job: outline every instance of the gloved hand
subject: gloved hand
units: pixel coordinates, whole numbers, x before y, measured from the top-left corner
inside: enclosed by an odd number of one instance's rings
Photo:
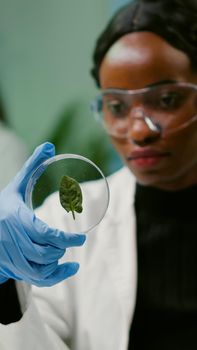
[[[41,162],[53,156],[55,152],[53,144],[49,143],[44,143],[37,148],[14,179],[0,194],[0,284],[11,278],[17,280],[22,280],[30,284],[41,286],[50,286],[59,282],[76,273],[80,265],[75,262],[69,262],[58,265],[58,261],[63,255],[66,248],[74,246],[79,246],[83,244],[85,240],[85,234],[70,234],[49,227],[35,216],[33,211],[28,208],[24,202],[25,191],[27,183],[32,173]]]

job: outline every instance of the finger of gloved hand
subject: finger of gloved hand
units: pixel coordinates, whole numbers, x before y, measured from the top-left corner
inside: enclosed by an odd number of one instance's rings
[[[42,280],[46,278],[50,275],[56,270],[58,263],[58,261],[48,264],[38,264],[28,260],[20,253],[20,249],[18,247],[18,250],[14,256],[9,251],[4,250],[2,255],[3,266],[2,264],[1,271],[2,275],[6,278],[11,278],[17,280],[23,280],[28,282],[32,280],[38,280],[38,281]]]
[[[71,233],[67,233],[63,231],[56,229],[51,228],[49,227],[47,231],[46,237],[43,237],[47,243],[55,247],[57,247],[63,249],[69,248],[72,247],[78,247],[83,245],[86,240],[86,235],[82,233],[78,234]]]
[[[49,276],[46,279],[38,281],[34,280],[32,280],[32,284],[33,284],[40,287],[49,287],[54,285],[76,274],[79,269],[79,263],[75,262],[68,262],[57,266],[56,270]]]
[[[41,245],[34,243],[29,239],[29,242],[24,244],[21,241],[21,250],[23,254],[28,260],[38,264],[49,264],[59,260],[64,254],[65,253],[65,249],[58,248],[50,245]]]
[[[47,278],[53,274],[56,270],[58,265],[58,261],[48,264],[45,265],[41,264],[37,264],[33,262],[29,261],[28,262],[30,267],[34,272],[32,275],[33,280],[39,280],[37,281],[43,280]]]
[[[35,215],[29,208],[24,205],[21,205],[18,211],[20,220],[23,224],[24,229],[28,234],[31,240],[36,243],[42,245],[50,245],[57,248],[64,249],[75,246],[79,246],[83,245],[86,239],[85,234],[70,234],[60,230],[52,228],[47,225],[42,221],[38,218]]]
[[[37,147],[33,153],[28,159],[25,163],[21,170],[18,172],[13,181],[12,184],[13,187],[24,194],[28,180],[35,169],[45,160],[54,156],[55,152],[55,148],[53,144],[49,142],[46,142]]]
[[[42,265],[33,263],[29,261],[28,261],[26,265],[26,266],[25,270],[21,269],[20,266],[16,269],[12,271],[8,271],[6,272],[9,277],[16,280],[22,280],[26,282],[31,283],[31,281],[38,281],[38,283],[42,280],[44,280],[49,276],[53,274],[53,273],[56,269],[58,262],[56,262],[46,265]],[[28,263],[28,267],[27,269],[27,265]]]
[[[1,250],[1,263],[2,261],[1,270],[1,276],[9,279],[10,278],[17,280],[22,280],[28,283],[33,284],[40,286],[49,286],[57,283],[75,274],[79,267],[79,263],[66,263],[61,265],[57,265],[57,261],[53,263],[46,265],[36,264],[33,262],[27,260],[24,256],[21,251],[20,246],[15,246],[13,251],[13,244],[10,245],[5,248]]]
[[[38,244],[32,240],[30,236],[28,231],[26,230],[22,224],[22,221],[17,223],[15,217],[12,223],[5,220],[1,220],[0,226],[1,232],[0,237],[1,235],[1,246],[0,253],[2,249],[9,251],[13,256],[13,260],[18,255],[16,254],[23,255],[25,259],[32,261],[39,264],[48,264],[58,260],[64,255],[65,250],[48,244]]]

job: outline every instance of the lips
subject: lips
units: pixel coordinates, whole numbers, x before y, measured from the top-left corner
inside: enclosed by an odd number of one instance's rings
[[[149,150],[138,150],[134,151],[128,156],[127,157],[127,161],[132,162],[132,164],[134,164],[138,166],[151,166],[155,165],[159,163],[165,158],[170,156],[170,153],[168,152],[164,152],[152,149],[147,149]]]

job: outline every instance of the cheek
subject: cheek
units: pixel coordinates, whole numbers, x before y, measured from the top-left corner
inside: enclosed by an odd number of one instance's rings
[[[177,148],[179,152],[179,158],[182,163],[189,164],[187,163],[197,162],[197,130],[193,130],[193,131],[189,133],[177,144]]]
[[[114,147],[118,153],[121,157],[124,157],[127,152],[127,150],[132,148],[132,144],[130,143],[126,140],[117,140],[116,138],[112,137],[111,136],[111,141]]]
[[[171,143],[171,147],[173,147],[178,150],[181,150],[188,153],[192,153],[194,157],[195,155],[196,157],[197,152],[195,152],[197,144],[197,122],[196,122],[192,124],[191,124],[178,132],[171,135],[171,136],[169,139],[169,143]]]

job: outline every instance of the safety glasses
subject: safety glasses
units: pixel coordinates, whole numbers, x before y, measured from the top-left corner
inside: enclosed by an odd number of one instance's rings
[[[197,120],[197,85],[189,83],[180,82],[172,83],[151,86],[142,89],[134,90],[109,89],[101,90],[101,92],[91,104],[91,108],[95,116],[102,124],[108,133],[117,137],[122,138],[128,137],[129,131],[132,126],[135,119],[138,118],[142,118],[152,132],[160,133],[163,137],[186,127]]]

